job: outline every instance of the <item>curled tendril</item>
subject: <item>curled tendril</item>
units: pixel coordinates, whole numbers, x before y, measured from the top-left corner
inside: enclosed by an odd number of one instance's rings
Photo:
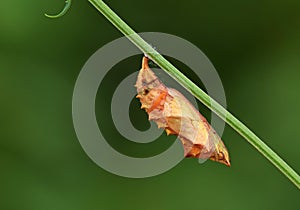
[[[45,16],[49,18],[57,18],[61,17],[66,14],[66,13],[69,9],[71,5],[71,1],[73,0],[66,0],[65,2],[65,6],[61,12],[56,15],[49,15],[45,13]]]

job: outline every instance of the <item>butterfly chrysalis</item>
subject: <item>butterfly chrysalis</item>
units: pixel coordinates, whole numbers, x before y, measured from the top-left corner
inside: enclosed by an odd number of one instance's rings
[[[156,122],[159,128],[165,128],[167,135],[173,134],[178,136],[182,143],[185,157],[194,157],[204,159],[210,159],[224,164],[230,166],[229,154],[224,144],[219,136],[206,120],[199,112],[179,91],[165,86],[148,66],[148,58],[143,56],[142,67],[139,72],[135,87],[137,88],[138,95],[135,97],[139,98],[142,105],[141,108],[146,110],[149,116],[149,120],[152,120]]]

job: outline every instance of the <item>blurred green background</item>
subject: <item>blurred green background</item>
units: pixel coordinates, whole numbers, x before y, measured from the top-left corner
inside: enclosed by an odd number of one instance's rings
[[[199,165],[195,159],[186,159],[171,170],[159,176],[142,179],[133,179],[116,176],[102,169],[91,161],[81,147],[75,133],[72,122],[71,104],[73,88],[77,77],[82,67],[87,60],[98,48],[122,35],[99,13],[86,1],[74,0],[70,11],[61,19],[49,19],[44,16],[44,12],[54,14],[63,8],[63,0],[43,1],[2,1],[0,8],[0,86],[1,92],[0,191],[0,209],[27,209],[34,210],[47,209],[51,210],[80,209],[294,209],[300,206],[299,190],[270,163],[241,137],[229,127],[225,128],[223,139],[229,150],[233,166],[229,168],[211,161]],[[150,31],[174,34],[188,40],[197,46],[208,56],[215,66],[222,80],[227,97],[228,109],[244,122],[297,171],[300,172],[299,146],[300,86],[300,2],[296,0],[212,1],[202,1],[196,0],[181,2],[155,0],[149,1],[132,0],[122,1],[111,0],[106,2],[138,32]],[[110,101],[115,88],[124,77],[139,69],[141,55],[127,59],[114,67],[99,88],[96,109],[100,128],[111,140],[110,144],[121,152],[137,156],[150,156],[164,150],[173,142],[173,138],[164,136],[149,145],[140,145],[131,143],[118,134],[111,121],[110,110]],[[142,130],[149,126],[145,113],[139,109],[139,103],[133,99],[130,114],[133,124]],[[208,117],[210,112],[202,106],[203,114]]]

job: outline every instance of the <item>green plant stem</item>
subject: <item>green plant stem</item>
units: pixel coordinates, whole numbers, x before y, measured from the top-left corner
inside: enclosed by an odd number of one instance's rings
[[[49,18],[57,18],[61,17],[67,13],[67,12],[70,8],[72,1],[73,0],[65,0],[65,5],[62,11],[59,13],[55,15],[50,15],[45,13],[45,16]]]
[[[214,112],[241,135],[261,153],[284,174],[288,178],[300,189],[300,179],[298,174],[282,159],[269,147],[247,127],[235,117],[202,90],[191,81],[161,55],[156,51],[145,41],[132,29],[113,11],[101,0],[89,0],[90,3],[98,10],[119,30],[134,44],[143,52],[147,54],[151,59],[153,61],[170,75],[178,82],[195,96],[199,100],[210,109]]]

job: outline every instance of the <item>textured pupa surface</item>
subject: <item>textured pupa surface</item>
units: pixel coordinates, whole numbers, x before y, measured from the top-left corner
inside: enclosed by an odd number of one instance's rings
[[[199,112],[179,91],[165,86],[148,66],[148,58],[143,56],[142,67],[139,72],[135,87],[137,88],[137,96],[140,100],[142,109],[145,109],[149,116],[149,120],[152,120],[156,122],[159,128],[164,128],[168,135],[172,134],[178,136],[181,141],[184,148],[184,153],[185,157],[194,157],[204,159],[210,159],[224,164],[230,166],[229,154],[224,144],[219,136],[206,120]]]

